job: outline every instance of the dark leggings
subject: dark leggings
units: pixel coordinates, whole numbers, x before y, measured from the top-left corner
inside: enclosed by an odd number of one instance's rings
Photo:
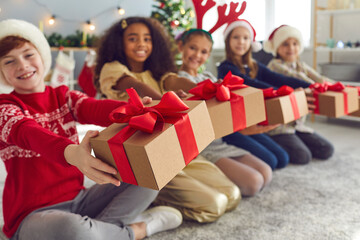
[[[297,164],[307,164],[313,158],[325,160],[329,158],[333,155],[334,149],[333,145],[327,140],[321,136],[316,133],[303,133],[297,131],[296,134],[281,134],[272,136],[270,137],[286,150],[290,157],[290,162]]]

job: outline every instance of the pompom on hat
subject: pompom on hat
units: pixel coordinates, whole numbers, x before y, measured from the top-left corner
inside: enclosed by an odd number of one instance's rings
[[[245,27],[250,33],[250,37],[252,40],[252,45],[251,43],[252,50],[253,52],[257,52],[261,50],[262,49],[262,45],[258,42],[255,40],[256,34],[256,32],[252,25],[246,20],[244,19],[239,19],[237,20],[232,22],[227,25],[223,34],[224,35],[224,39],[226,39],[228,36],[235,28],[240,27]]]
[[[300,54],[302,53],[304,48],[303,45],[303,40],[301,32],[297,29],[291,26],[287,25],[282,25],[277,28],[273,30],[268,39],[268,40],[264,41],[263,45],[264,51],[270,53],[274,56],[276,56],[278,47],[286,40],[289,38],[294,38],[298,40],[300,46],[299,53]]]
[[[42,32],[34,25],[28,22],[22,20],[14,19],[8,19],[6,20],[0,21],[0,42],[4,38],[10,36],[15,36],[23,38],[27,40],[33,44],[38,51],[42,59],[44,66],[44,76],[49,72],[51,65],[51,50],[47,40]],[[0,70],[0,82],[5,85],[9,85],[5,79],[3,75]]]

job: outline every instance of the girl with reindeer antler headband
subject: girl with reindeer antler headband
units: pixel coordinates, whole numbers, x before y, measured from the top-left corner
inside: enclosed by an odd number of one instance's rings
[[[235,146],[227,144],[221,138],[215,140],[206,148],[200,154],[210,161],[214,163],[239,187],[243,196],[253,196],[271,181],[272,176],[272,172],[270,167],[260,159],[248,152]],[[200,28],[202,21],[202,12],[197,14],[198,20],[198,28],[187,31],[182,37],[179,43],[179,49],[182,54],[182,65],[178,74],[191,80],[197,83],[210,79],[213,83],[218,81],[214,75],[207,71],[199,73],[199,68],[203,65],[210,55],[213,43],[210,33]],[[226,4],[218,8],[219,17],[222,11],[226,11]],[[197,11],[199,10],[198,2],[194,1]],[[211,1],[208,1],[205,7],[212,6]],[[232,4],[235,11],[237,4]],[[245,8],[243,7],[240,13],[233,14],[240,14]],[[228,15],[232,17],[232,12]],[[244,1],[243,6],[246,6]],[[217,24],[218,27],[222,25]]]
[[[241,133],[252,136],[241,135],[246,143],[250,143],[251,148],[244,144],[244,147],[236,146],[236,148],[223,142],[216,141],[202,154],[206,154],[207,158],[217,162],[222,157],[240,158],[242,155],[252,160],[248,162],[258,163],[258,169],[264,169],[259,172],[266,173],[265,169],[268,166],[263,167],[261,163],[256,162],[259,158],[269,165],[271,169],[280,168],[285,167],[289,161],[288,154],[277,144],[266,135],[260,134],[268,131],[278,126],[277,125],[267,126],[258,126],[256,125],[241,131]],[[201,1],[194,0],[194,4],[197,14],[198,29],[191,30],[183,35],[180,47],[183,53],[183,64],[178,75],[186,77],[197,83],[209,78],[214,82],[218,80],[209,72],[205,71],[200,74],[197,71],[210,55],[212,45],[212,41],[210,33],[202,29],[202,19],[204,12],[215,5],[213,1],[208,1],[203,7],[200,3]],[[230,10],[228,15],[225,15],[227,4],[218,7],[218,18],[220,19],[215,26],[220,27],[219,21],[225,24],[229,21],[235,21],[244,12],[247,2],[243,2],[239,11],[237,11],[239,3],[230,3]],[[244,186],[257,185],[253,182],[245,182],[235,178],[232,181],[237,182],[241,190]],[[206,44],[210,45],[208,48],[198,52],[206,52],[203,57],[197,52],[198,57],[194,54],[189,54],[189,52],[196,52],[195,49],[203,49]],[[269,174],[262,174],[266,183],[271,178]],[[221,147],[227,147],[226,155],[223,151],[215,151]],[[256,191],[251,194],[246,191],[241,192],[245,195],[254,195]],[[259,48],[259,43],[253,43],[253,47]],[[232,174],[224,168],[225,174]],[[202,35],[204,43],[198,43],[201,39]],[[239,152],[241,148],[244,149],[240,155]],[[238,173],[245,170],[238,169]],[[199,59],[197,65],[195,59]],[[217,30],[213,27],[211,31]],[[214,146],[216,142],[218,146]],[[230,151],[232,149],[235,151]]]

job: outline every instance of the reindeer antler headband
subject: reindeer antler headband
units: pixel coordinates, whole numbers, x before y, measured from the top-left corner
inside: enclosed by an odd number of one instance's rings
[[[237,20],[240,15],[242,15],[245,10],[246,6],[246,1],[243,1],[241,7],[239,11],[236,11],[237,7],[238,9],[239,2],[230,2],[230,10],[228,15],[224,14],[228,6],[227,2],[223,5],[217,7],[218,17],[218,19],[216,23],[208,32],[211,34],[226,23],[230,23]],[[197,29],[203,29],[202,22],[203,24],[203,18],[205,14],[209,9],[213,8],[216,4],[217,3],[213,0],[207,0],[205,4],[206,5],[202,5],[203,0],[192,0],[196,14],[197,24]]]

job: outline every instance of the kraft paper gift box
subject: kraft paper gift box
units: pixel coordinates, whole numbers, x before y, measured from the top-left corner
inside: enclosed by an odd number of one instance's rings
[[[264,94],[266,110],[267,120],[261,123],[263,125],[281,124],[285,124],[293,121],[299,119],[299,118],[308,114],[308,107],[305,93],[303,89],[298,89],[294,90],[288,86],[283,86],[276,90],[271,89],[273,88],[264,89]]]
[[[311,85],[306,91],[307,95],[315,97],[316,101],[315,102],[316,108],[314,111],[314,113],[327,116],[336,118],[347,115],[358,110],[359,109],[358,92],[357,88],[349,87],[345,87],[342,83],[338,82],[334,84],[325,83],[321,84],[317,83]]]
[[[360,117],[360,109],[350,114],[352,116]],[[359,109],[360,107],[360,97],[359,95],[358,99]]]
[[[90,143],[97,158],[101,159],[117,169],[118,173],[116,176],[120,181],[157,190],[161,189],[173,178],[193,159],[207,146],[214,140],[214,134],[210,118],[204,101],[182,101],[173,92],[169,92],[164,95],[160,102],[155,100],[148,106],[144,107],[135,92],[138,99],[137,103],[142,112],[145,108],[145,115],[136,115],[129,118],[122,113],[125,109],[119,111],[115,110],[110,116],[114,121],[123,122],[127,123],[114,123],[99,133],[97,137],[91,138]],[[147,118],[154,113],[154,109],[161,112],[161,116],[157,115],[158,119],[165,118],[165,123],[161,122],[157,122],[153,131],[146,129],[147,122],[141,118]],[[168,98],[177,100],[179,107],[173,106],[172,100],[165,106],[166,101]],[[134,102],[134,92],[128,91],[131,101]],[[163,113],[164,109],[169,111],[167,116]],[[179,114],[179,110],[182,113],[179,121]],[[138,130],[140,127],[143,131]]]
[[[244,85],[242,78],[232,75],[230,71],[221,83],[214,83],[209,79],[200,83],[194,88],[189,91],[192,95],[188,100],[205,100],[210,116],[214,130],[216,139],[217,139],[256,124],[265,120],[266,116],[262,90]]]
[[[360,87],[358,86],[356,87],[352,86],[358,90],[358,99],[359,109],[356,111],[350,114],[352,116],[360,117]]]

